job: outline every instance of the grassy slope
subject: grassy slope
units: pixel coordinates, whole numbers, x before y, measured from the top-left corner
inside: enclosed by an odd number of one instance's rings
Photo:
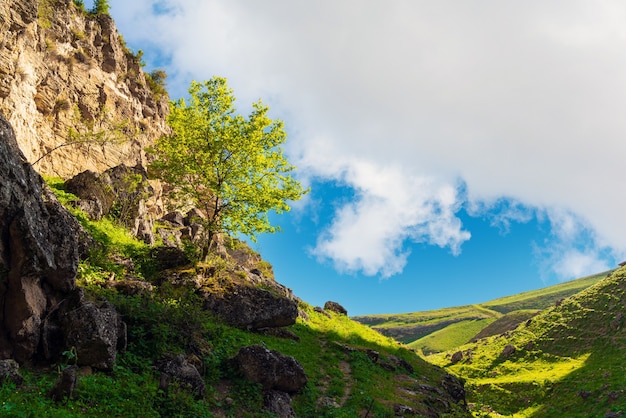
[[[101,286],[114,271],[117,279],[124,276],[123,267],[110,262],[107,254],[115,253],[125,257],[132,257],[137,268],[136,274],[148,279],[151,268],[146,245],[135,240],[110,221],[90,222],[79,212],[74,212],[102,245],[101,251],[80,264],[78,281],[92,299],[106,298],[119,310],[128,326],[128,350],[119,356],[114,370],[108,373],[94,372],[80,378],[73,399],[55,405],[47,395],[58,376],[58,370],[72,363],[71,358],[49,369],[22,370],[26,381],[19,388],[9,383],[0,386],[0,416],[26,417],[30,416],[65,417],[93,416],[158,417],[162,416],[193,417],[228,416],[249,417],[270,416],[262,412],[263,392],[261,387],[246,381],[232,367],[230,360],[243,345],[260,344],[296,358],[303,366],[310,382],[304,390],[292,398],[297,416],[336,417],[373,416],[381,417],[394,416],[395,404],[409,405],[420,415],[440,414],[450,402],[439,390],[446,371],[425,361],[394,340],[344,316],[331,313],[330,317],[316,312],[304,302],[299,306],[308,319],[298,318],[296,324],[287,328],[299,337],[298,341],[253,333],[223,324],[202,308],[202,301],[194,293],[191,287],[161,285],[151,294],[126,295]],[[157,390],[159,377],[153,363],[166,354],[193,353],[202,364],[207,393],[203,400],[195,400],[188,391],[173,383],[167,396]],[[62,202],[67,203],[76,198],[63,192],[61,182],[49,181]],[[384,363],[391,364],[400,359],[414,367],[413,374],[400,367],[380,367]],[[452,404],[449,416],[468,416],[459,406]],[[375,363],[363,351],[370,349],[379,353],[379,360]]]
[[[620,268],[609,277],[535,316],[528,325],[524,324],[508,335],[491,337],[460,347],[466,355],[464,360],[454,365],[450,363],[451,352],[429,356],[430,360],[467,379],[468,401],[474,404],[475,416],[496,416],[496,413],[508,416],[533,417],[601,417],[611,413],[626,412],[626,336],[624,327],[626,323],[626,268]],[[511,344],[518,350],[507,359],[501,356],[504,347]]]
[[[479,304],[429,311],[400,314],[370,315],[353,318],[360,322],[373,327],[381,332],[428,354],[452,349],[470,341],[474,337],[482,337],[499,334],[507,331],[530,318],[532,310],[536,312],[554,304],[558,301],[596,283],[609,272],[599,274],[544,288],[501,298]]]

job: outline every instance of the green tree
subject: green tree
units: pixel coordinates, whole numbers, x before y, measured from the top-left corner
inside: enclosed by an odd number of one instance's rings
[[[203,222],[207,235],[202,255],[206,256],[215,234],[220,232],[241,233],[254,240],[257,233],[276,232],[277,227],[271,225],[268,216],[269,211],[281,213],[290,209],[288,202],[300,199],[306,191],[290,174],[296,168],[286,160],[281,147],[286,139],[283,121],[268,118],[269,108],[260,101],[253,104],[251,114],[246,118],[235,113],[233,91],[227,86],[226,78],[215,77],[203,83],[191,82],[189,103],[182,99],[171,103],[171,109],[168,121],[173,133],[159,139],[151,150],[154,157],[151,170],[172,187],[172,197],[182,205],[193,205],[206,215]]]
[[[96,15],[101,14],[109,14],[109,8],[110,8],[108,0],[95,0],[92,8],[91,13]]]

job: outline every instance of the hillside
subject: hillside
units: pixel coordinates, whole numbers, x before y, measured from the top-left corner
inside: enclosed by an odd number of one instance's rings
[[[375,329],[383,334],[394,338],[427,355],[438,352],[449,350],[466,343],[473,339],[500,334],[514,328],[541,310],[553,305],[559,301],[596,283],[611,272],[605,272],[540,289],[509,296],[478,304],[429,311],[400,314],[370,315],[353,317],[353,319]]]
[[[619,417],[626,411],[625,347],[624,321],[626,310],[626,269],[622,267],[592,286],[541,312],[525,324],[500,336],[493,336],[460,347],[455,351],[429,356],[430,360],[465,378],[467,382],[469,402],[478,416],[497,416],[560,417]]]
[[[171,110],[164,84],[142,70],[141,53],[129,51],[107,11],[85,10],[83,2],[71,0],[0,0],[0,307],[0,416],[45,417],[120,416],[128,417],[385,416],[468,416],[463,382],[440,367],[433,366],[399,343],[349,319],[340,303],[328,303],[322,308],[308,305],[275,279],[271,266],[244,243],[220,231],[205,235],[207,212],[162,197],[163,183],[149,176],[144,148],[171,131],[165,119]]]

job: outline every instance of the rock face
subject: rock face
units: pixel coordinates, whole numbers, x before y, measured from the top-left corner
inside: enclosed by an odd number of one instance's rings
[[[79,255],[79,233],[82,229],[79,223],[60,204],[44,184],[41,178],[26,161],[19,149],[10,125],[0,113],[0,308],[0,359],[13,358],[21,363],[28,362],[37,356],[54,361],[62,351],[72,346],[76,347],[82,364],[103,368],[111,368],[115,358],[115,349],[124,338],[120,321],[112,307],[98,307],[85,301],[81,293],[74,289]],[[116,327],[116,331],[106,331],[110,324]]]
[[[3,308],[0,317],[0,356],[6,358],[13,355],[18,361],[25,361],[32,357],[38,348],[41,322],[49,306],[54,306],[69,292],[74,288],[78,261],[78,240],[76,232],[79,228],[77,221],[63,208],[43,184],[43,180],[28,164],[19,149],[11,127],[0,114],[0,302]]]
[[[72,0],[5,0],[0,3],[0,109],[15,128],[17,140],[26,158],[41,173],[67,178],[86,170],[100,172],[122,163],[132,166],[146,162],[142,147],[169,130],[165,121],[169,106],[167,96],[158,97],[148,87],[138,58],[125,47],[111,18],[107,15],[91,15],[78,9]]]
[[[67,191],[81,198],[77,205],[94,220],[98,220],[107,215],[111,215],[126,226],[132,234],[150,244],[154,244],[153,224],[154,212],[150,213],[150,209],[158,212],[162,206],[159,195],[155,191],[148,179],[146,170],[142,166],[128,167],[123,164],[107,170],[100,174],[88,170],[80,173],[68,180],[65,184]]]
[[[261,384],[265,390],[276,390],[288,393],[296,393],[305,387],[308,380],[303,368],[293,357],[286,356],[276,351],[267,349],[261,346],[254,345],[241,348],[237,355],[234,359],[239,369],[246,378],[252,382]]]
[[[205,308],[214,312],[223,320],[232,325],[251,329],[283,327],[295,324],[298,313],[298,309],[296,301],[275,291],[253,286],[241,285],[237,289],[222,293],[202,292]]]

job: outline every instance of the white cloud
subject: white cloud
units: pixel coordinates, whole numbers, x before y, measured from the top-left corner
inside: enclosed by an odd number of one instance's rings
[[[552,222],[563,256],[550,259],[592,268],[608,249],[617,254],[626,252],[626,195],[621,192],[623,157],[626,153],[626,53],[626,3],[608,0],[592,4],[584,1],[533,1],[521,3],[488,0],[460,2],[399,0],[389,3],[366,1],[317,2],[220,0],[162,0],[159,7],[174,12],[151,14],[153,0],[111,0],[112,10],[125,38],[139,44],[157,43],[171,59],[167,69],[174,94],[182,94],[190,78],[206,79],[215,74],[227,76],[241,103],[250,103],[263,96],[276,115],[288,120],[293,152],[311,177],[336,178],[357,189],[357,200],[338,209],[334,224],[320,238],[316,252],[346,270],[397,274],[406,262],[405,239],[427,242],[456,250],[467,237],[455,215],[463,198],[484,209],[505,196],[520,205],[511,216],[493,220],[506,231],[508,219],[523,221],[528,214],[557,210],[574,215],[573,224]],[[566,231],[582,221],[594,238],[584,251],[569,239]],[[463,195],[458,189],[459,178],[465,186]]]
[[[459,204],[455,188],[445,184],[438,184],[432,179],[416,176],[393,167],[384,167],[363,161],[344,161],[339,164],[335,163],[322,173],[331,178],[339,178],[357,191],[355,199],[338,209],[333,222],[320,236],[313,253],[323,259],[331,259],[339,271],[354,272],[360,271],[369,275],[380,275],[385,278],[401,272],[405,265],[409,253],[404,247],[405,241],[424,242],[442,247],[449,247],[453,253],[458,254],[462,243],[470,238],[469,232],[463,230],[460,220],[455,216]],[[305,165],[314,170],[316,166]]]

